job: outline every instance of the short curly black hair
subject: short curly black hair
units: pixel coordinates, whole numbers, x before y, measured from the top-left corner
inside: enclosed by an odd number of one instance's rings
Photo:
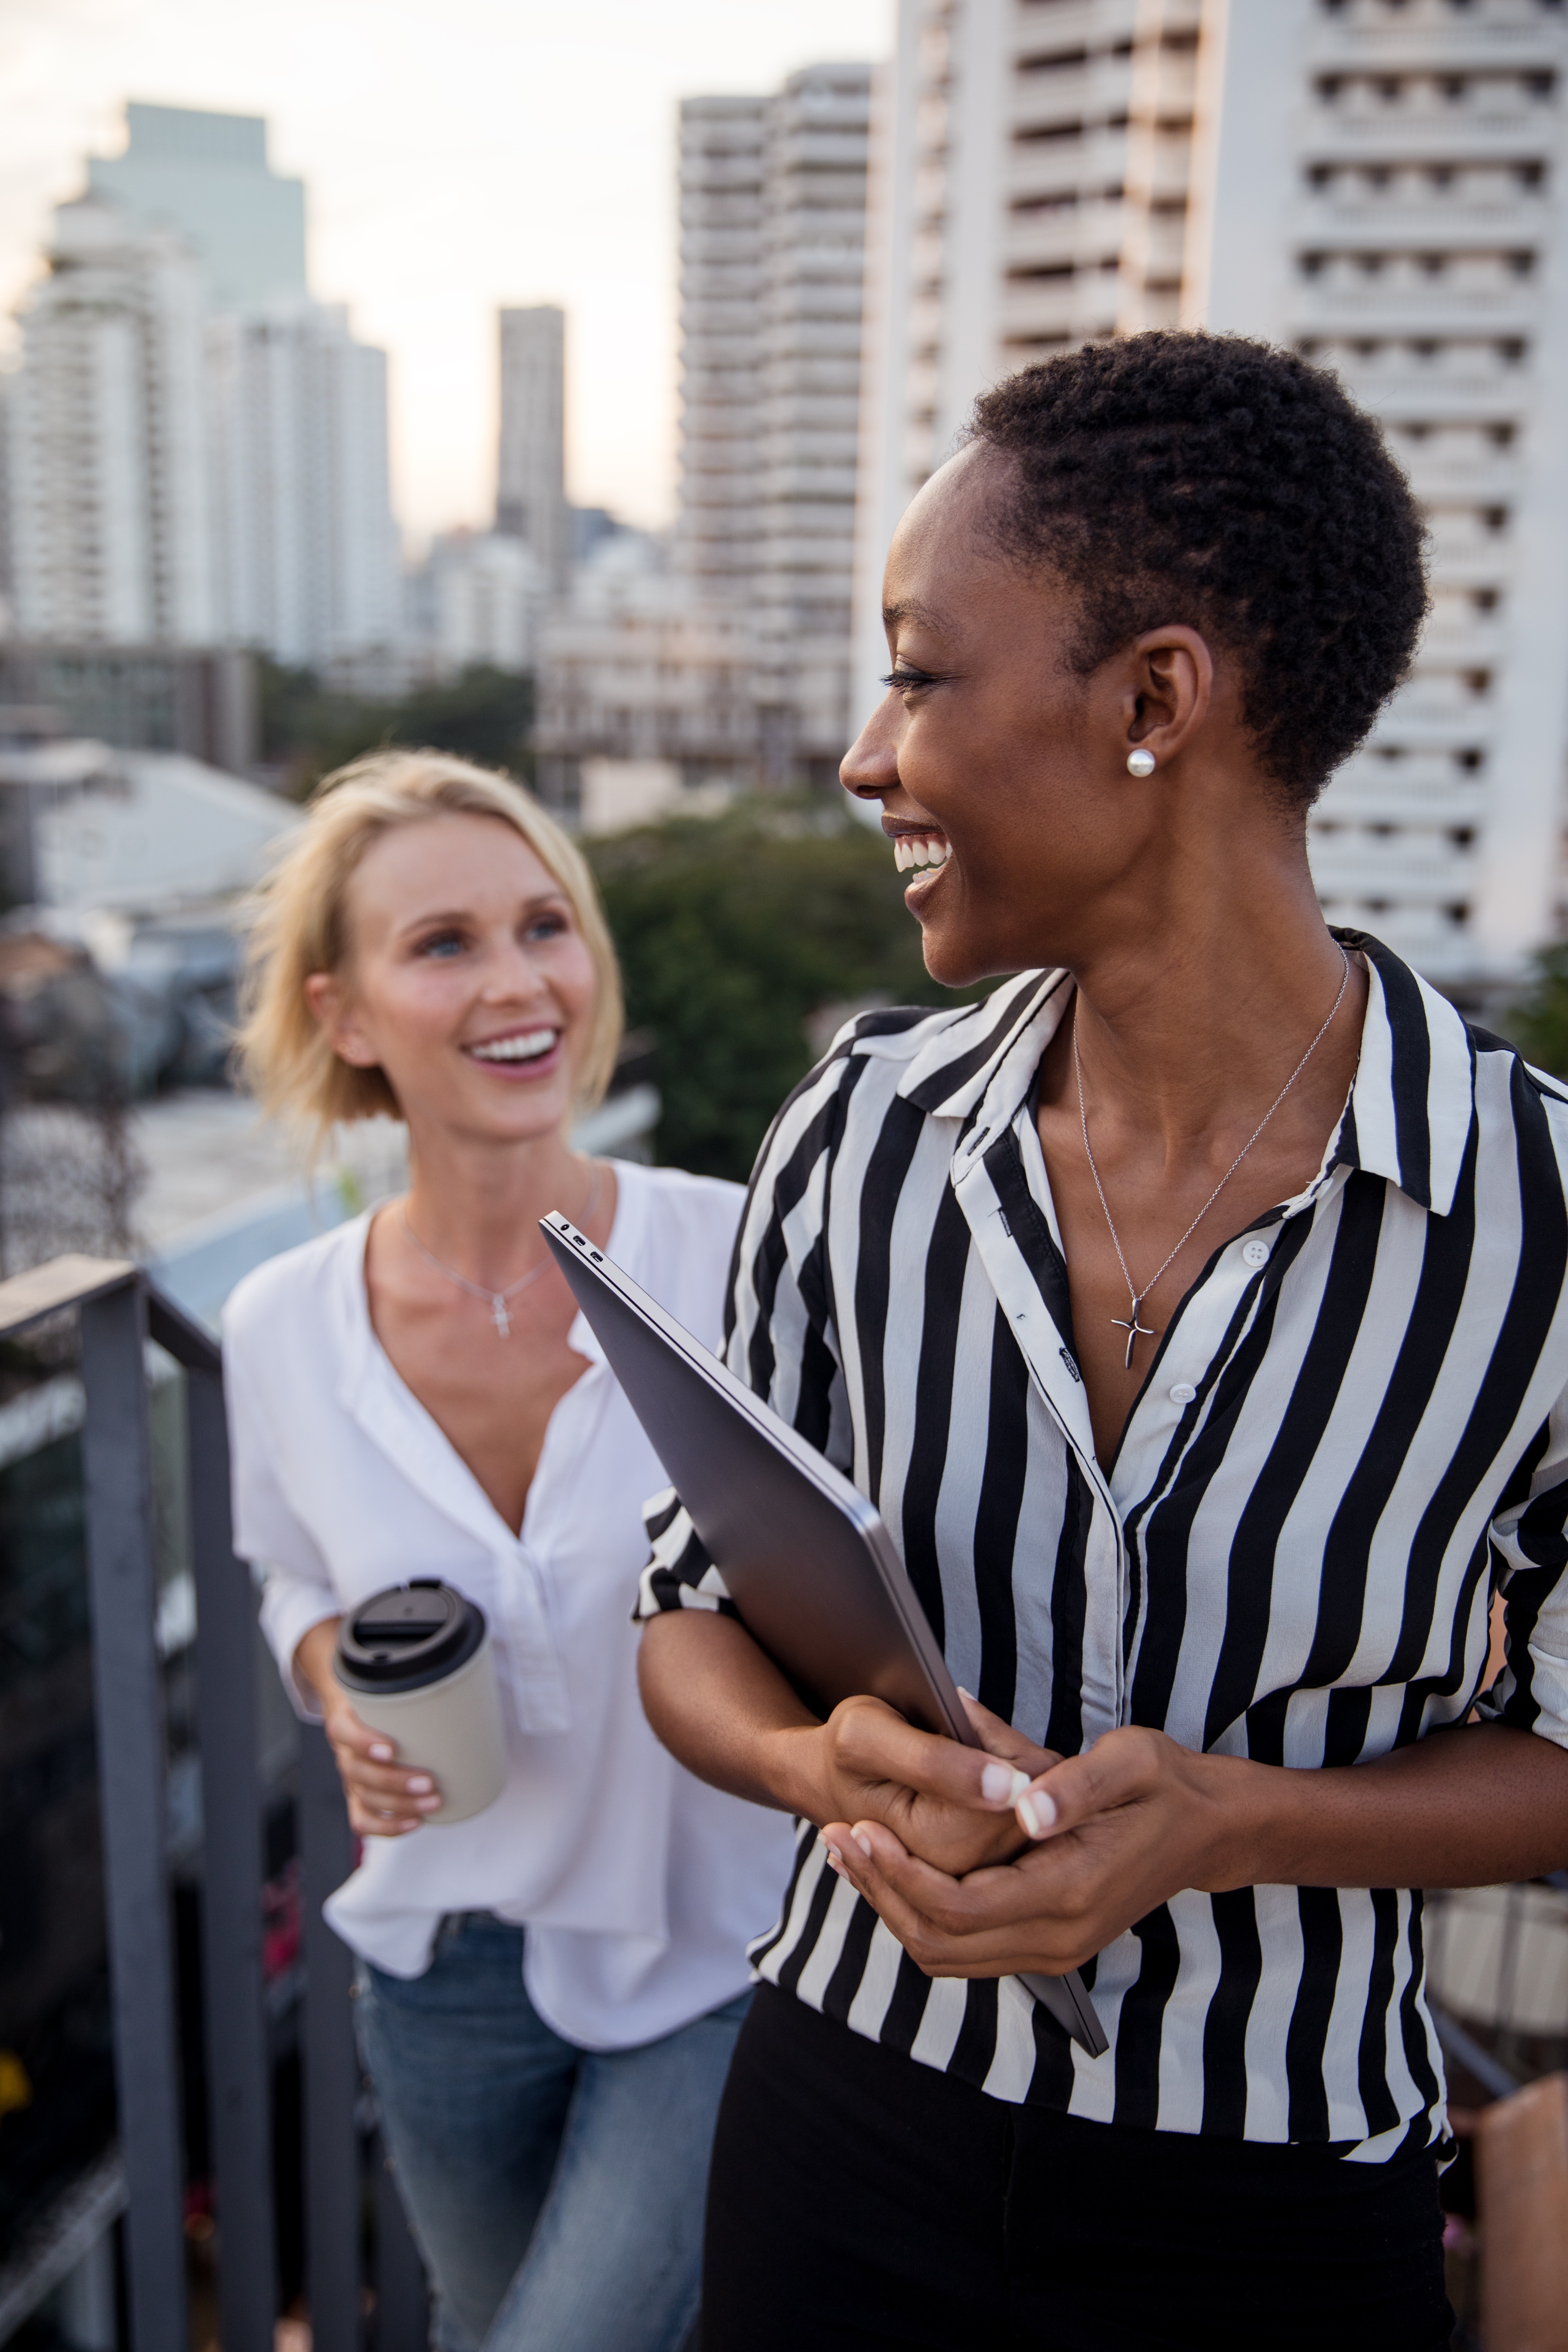
[[[1289,352],[1239,337],[1164,330],[1079,349],[1014,373],[976,402],[970,436],[1015,461],[994,512],[1000,541],[1015,559],[1049,565],[1081,599],[1081,620],[1069,667],[1086,676],[1142,632],[1177,620],[1203,629],[1238,663],[1244,721],[1282,803],[1302,812],[1367,733],[1382,706],[1405,676],[1428,602],[1423,562],[1425,530],[1410,488],[1373,419],[1353,404],[1335,377]]]

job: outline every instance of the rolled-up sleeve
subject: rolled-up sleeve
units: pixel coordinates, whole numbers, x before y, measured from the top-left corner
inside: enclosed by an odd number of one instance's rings
[[[737,1612],[722,1580],[673,1487],[651,1497],[644,1507],[644,1518],[652,1553],[640,1579],[637,1620],[643,1621],[677,1609],[696,1608],[734,1615]]]
[[[1506,1638],[1505,1663],[1494,1685],[1477,1703],[1482,1717],[1533,1732],[1568,1748],[1568,1399],[1560,1399],[1545,1429],[1523,1504],[1514,1502],[1493,1521],[1491,1536],[1497,1585],[1504,1599]]]

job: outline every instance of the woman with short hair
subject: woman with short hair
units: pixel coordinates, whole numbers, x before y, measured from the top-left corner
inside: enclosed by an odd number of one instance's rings
[[[1449,2342],[1436,2170],[1447,2143],[1442,2053],[1424,1993],[1420,1889],[1529,1877],[1568,1858],[1568,1099],[1367,935],[1325,925],[1306,856],[1306,810],[1405,675],[1426,606],[1420,516],[1376,428],[1326,373],[1244,340],[1160,332],[1049,360],[985,394],[968,444],[927,483],[899,525],[886,567],[887,695],[843,764],[846,788],[879,807],[934,976],[953,984],[1014,973],[982,1004],[861,1015],[782,1111],[757,1167],[736,1258],[729,1359],[876,1502],[973,1711],[981,1749],[928,1737],[867,1696],[819,1721],[746,1633],[685,1514],[662,1508],[646,1597],[642,1686],[656,1727],[695,1771],[801,1818],[796,1869],[738,2049],[715,2142],[703,2352],[903,2347],[1436,2352]],[[1090,2057],[1018,1980],[1081,1967],[1110,2050]],[[1506,1599],[1507,1666],[1482,1694],[1492,1592]]]
[[[237,1287],[225,1318],[237,1551],[264,1573],[263,1622],[298,1707],[326,1724],[364,1857],[326,1911],[359,1958],[358,2029],[404,2197],[437,2293],[436,2341],[447,2352],[675,2352],[696,2313],[703,2190],[714,2112],[747,1995],[744,1939],[771,1916],[788,1863],[782,1822],[695,1780],[652,1739],[637,1700],[630,1609],[642,1555],[639,1507],[658,1465],[543,1244],[539,1219],[562,1209],[693,1330],[717,1336],[740,1188],[676,1171],[590,1160],[572,1147],[571,1124],[604,1093],[621,1031],[616,959],[585,863],[561,828],[512,781],[435,752],[379,752],[325,780],[258,902],[243,1058],[262,1105],[323,1137],[336,1123],[388,1112],[407,1123],[412,1176],[407,1194],[265,1265]],[[339,1617],[381,1588],[434,1575],[479,1605],[493,1633],[510,1765],[502,1795],[469,1821],[427,1824],[442,1796],[430,1773],[363,1725],[331,1669]]]

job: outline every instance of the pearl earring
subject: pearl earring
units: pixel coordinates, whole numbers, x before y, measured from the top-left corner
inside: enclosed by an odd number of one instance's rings
[[[1152,773],[1157,764],[1155,755],[1146,749],[1139,748],[1129,753],[1126,761],[1127,771],[1135,777],[1143,778]]]

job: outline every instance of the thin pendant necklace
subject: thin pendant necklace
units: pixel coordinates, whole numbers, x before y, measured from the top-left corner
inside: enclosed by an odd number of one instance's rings
[[[510,1337],[509,1302],[528,1287],[544,1273],[552,1261],[548,1254],[523,1276],[503,1290],[496,1291],[474,1283],[443,1264],[419,1239],[412,1228],[405,1201],[399,1211],[405,1232],[417,1253],[450,1283],[469,1295],[484,1301],[489,1307],[497,1335],[503,1339]],[[588,1197],[578,1223],[586,1227],[594,1213],[600,1192],[601,1165],[596,1160],[590,1162],[591,1181]]]
[[[1140,1308],[1208,1213],[1296,1084],[1337,1015],[1350,978],[1351,965],[1344,950],[1341,948],[1343,969],[1339,991],[1330,1013],[1275,1100],[1155,1274],[1138,1290],[1132,1282],[1089,1142],[1075,1006],[1073,1046],[1081,1131],[1086,1156],[1131,1298],[1128,1318],[1110,1318],[1114,1327],[1128,1331],[1124,1368],[1131,1370],[1137,1337],[1154,1337],[1153,1330],[1139,1322]]]

